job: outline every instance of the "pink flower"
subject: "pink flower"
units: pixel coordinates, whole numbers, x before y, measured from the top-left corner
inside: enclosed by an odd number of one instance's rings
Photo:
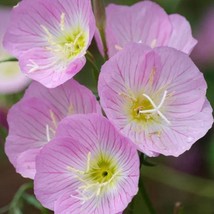
[[[8,62],[6,63],[0,63],[0,94],[5,94],[14,93],[18,92],[22,90],[29,84],[29,80],[20,70],[17,62]],[[0,61],[8,58],[11,56],[3,49],[2,44],[3,36],[6,30],[7,26],[9,22],[10,13],[10,9],[2,8],[0,8]]]
[[[6,153],[10,161],[19,173],[24,177],[34,178],[35,172],[35,159],[41,148],[53,138],[59,122],[65,117],[69,115],[87,113],[101,113],[100,107],[94,95],[86,88],[73,80],[71,80],[66,83],[54,89],[48,89],[35,82],[28,88],[23,99],[12,107],[9,112],[8,116],[9,130],[9,134],[6,140]]]
[[[182,51],[188,54],[192,51],[193,47],[196,45],[197,41],[192,37],[191,28],[188,21],[184,17],[177,14],[167,15],[165,11],[157,4],[149,1],[143,1],[130,6],[125,6],[110,4],[106,9],[106,37],[109,57],[113,56],[117,52],[125,47],[130,42],[142,43],[149,46],[153,48],[160,46],[168,46]],[[96,32],[96,39],[99,49],[103,55],[103,49],[99,34],[100,33]]]
[[[205,96],[207,86],[203,76],[188,56],[181,52],[171,48],[165,47],[156,48],[152,49],[147,46],[134,43],[121,51],[104,64],[101,71],[98,88],[102,106],[108,118],[122,133],[133,141],[139,150],[150,156],[154,156],[160,154],[178,156],[188,149],[200,138],[204,136],[213,124],[212,109]]]
[[[4,39],[4,45],[10,52],[12,54],[18,58],[20,62],[21,70],[29,77],[40,82],[47,87],[52,88],[57,86],[72,78],[75,74],[81,70],[85,63],[85,57],[86,51],[92,40],[95,30],[95,22],[91,7],[91,4],[89,0],[36,0],[31,1],[27,0],[23,0],[13,9],[11,21]]]
[[[37,159],[36,166],[37,172],[35,178],[35,193],[38,200],[46,207],[52,210],[57,214],[65,214],[69,213],[76,214],[96,214],[115,214],[124,210],[133,197],[137,192],[138,188],[139,168],[139,160],[137,150],[130,144],[128,139],[121,136],[115,129],[107,119],[96,114],[89,114],[87,115],[74,115],[63,120],[59,125],[57,132],[58,134],[55,139],[43,148]]]

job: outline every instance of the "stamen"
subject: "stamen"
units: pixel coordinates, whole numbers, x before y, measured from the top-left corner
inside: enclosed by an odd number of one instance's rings
[[[123,49],[122,47],[116,44],[115,47],[115,49],[119,51]]]
[[[65,21],[65,13],[62,13],[60,17],[60,27],[61,31],[64,31]]]
[[[51,140],[50,136],[50,132],[49,125],[46,125],[46,133],[47,141],[49,142]]]
[[[57,122],[56,117],[53,111],[51,109],[50,112],[50,116],[52,121],[55,128],[57,128]]]
[[[89,172],[90,168],[91,154],[91,152],[89,152],[87,158],[87,166],[86,173]]]
[[[119,93],[119,96],[122,96],[126,98],[131,99],[131,101],[137,102],[137,99],[134,97],[133,97],[130,95],[123,93]]]
[[[53,36],[47,28],[43,25],[41,25],[41,27],[46,34],[49,42],[52,43],[53,41]]]
[[[38,70],[43,70],[49,68],[53,66],[58,62],[54,61],[51,63],[47,65],[41,66],[40,66],[35,62],[31,59],[29,61],[30,63],[25,66],[32,68],[28,71],[28,73],[32,73]]]
[[[91,154],[91,152],[89,152],[87,156],[87,166],[86,171],[79,170],[74,168],[70,166],[67,167],[68,170],[79,174],[83,175],[89,172],[90,168]],[[78,175],[77,176],[79,179]]]
[[[71,103],[68,108],[68,115],[71,115],[74,111],[74,109]]]
[[[72,172],[77,173],[82,175],[85,174],[85,171],[82,171],[74,168],[70,166],[68,166],[67,169]],[[79,177],[78,176],[78,178],[79,178]]]
[[[83,33],[82,31],[80,32],[79,33],[76,37],[73,43],[75,45],[80,37],[84,34]]]
[[[155,48],[157,44],[157,39],[153,39],[153,41],[151,43],[151,48]]]
[[[160,110],[160,109],[162,106],[165,100],[167,95],[167,91],[165,91],[161,100],[160,104],[157,107],[156,104],[154,102],[148,95],[144,94],[142,95],[147,98],[153,107],[153,109],[145,110],[140,110],[139,113],[141,114],[154,113],[158,113],[161,118],[166,122],[169,124],[170,124],[170,122],[164,115]]]
[[[111,178],[108,181],[104,182],[105,181],[105,177],[100,181],[95,182],[90,176],[91,160],[91,152],[89,152],[87,156],[87,164],[86,169],[85,171],[76,169],[70,166],[67,167],[68,170],[74,173],[75,173],[76,178],[84,185],[79,186],[77,190],[75,191],[79,194],[77,195],[69,195],[72,197],[81,201],[82,201],[82,204],[94,197],[100,196],[102,188],[111,183],[119,173],[119,172],[113,174]]]
[[[154,79],[156,71],[156,69],[157,68],[153,67],[150,74],[149,79],[149,83],[151,87],[153,84]]]

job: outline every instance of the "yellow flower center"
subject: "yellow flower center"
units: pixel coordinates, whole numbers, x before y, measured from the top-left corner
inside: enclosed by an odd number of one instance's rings
[[[162,108],[166,99],[167,95],[167,91],[164,91],[164,92],[160,101],[159,104],[156,104],[154,100],[148,95],[147,94],[143,94],[139,96],[136,98],[133,97],[128,95],[124,95],[129,99],[129,103],[131,103],[130,107],[128,109],[129,112],[128,113],[131,117],[131,119],[136,121],[139,122],[146,122],[146,123],[155,121],[156,122],[160,123],[161,121],[162,120],[169,124],[170,124],[170,122],[162,112]]]
[[[142,96],[141,96],[137,98],[135,102],[134,100],[130,109],[131,112],[130,113],[132,117],[132,119],[136,120],[137,121],[142,122],[140,121],[147,122],[149,120],[153,120],[153,117],[152,119],[151,114],[141,114],[140,111],[144,110],[148,110],[153,108],[151,104],[148,99],[147,99]]]
[[[102,183],[108,182],[116,172],[116,164],[107,157],[101,156],[100,156],[96,162],[92,163],[91,167],[88,173],[89,178],[95,182]]]
[[[87,166],[85,171],[76,169],[71,166],[68,166],[67,169],[72,172],[75,176],[82,184],[76,191],[78,195],[73,195],[71,196],[80,200],[84,203],[90,199],[94,197],[97,197],[103,194],[108,191],[116,184],[119,172],[119,169],[114,158],[109,155],[101,153],[97,156],[92,159],[94,160],[91,160],[91,154],[89,151],[87,158]]]

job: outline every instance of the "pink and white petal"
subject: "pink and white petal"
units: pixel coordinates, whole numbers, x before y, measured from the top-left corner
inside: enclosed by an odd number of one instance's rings
[[[77,200],[73,197],[70,195],[77,195],[76,191],[79,185],[79,182],[75,175],[69,170],[69,166],[75,168],[79,170],[86,170],[87,156],[89,152],[88,148],[77,142],[71,138],[56,138],[45,146],[37,157],[36,164],[36,174],[34,184],[34,191],[37,198],[42,204],[44,206],[50,209],[54,210],[54,204],[61,196],[69,194],[72,200]]]
[[[66,116],[74,114],[95,113],[101,114],[101,108],[99,104],[96,99],[96,98],[90,90],[76,81],[72,79],[65,83],[53,89],[49,89],[34,81],[26,91],[24,97],[24,99],[28,99],[34,97],[38,98],[42,100],[52,109],[56,112],[57,119],[58,121],[62,120]]]
[[[50,108],[36,98],[33,98],[22,102],[22,100],[11,108],[8,114],[9,134],[6,140],[5,149],[7,155],[11,163],[17,168],[17,159],[21,153],[26,152],[33,149],[38,149],[44,146],[48,142],[47,129],[47,125],[53,128],[51,117],[49,113]],[[49,137],[51,138],[54,134],[51,132]],[[24,172],[21,173],[24,174]]]
[[[123,201],[124,197],[125,199],[125,194],[122,194],[122,191],[120,195],[116,197],[112,198],[111,202],[115,202],[110,204],[110,199],[106,198],[100,202],[101,201],[98,202],[94,199],[87,203],[82,204],[77,201],[79,200],[72,200],[72,198],[69,194],[61,196],[55,203],[54,210],[56,214],[65,214],[69,213],[76,214],[82,213],[80,214],[101,214],[99,213],[106,214],[110,214],[108,213],[115,214],[122,214],[122,212],[118,212],[114,209],[113,211],[113,207],[117,207],[124,202]],[[124,210],[127,205],[126,203],[121,209],[123,209]],[[123,188],[125,187],[124,185]]]
[[[21,69],[28,77],[37,81],[49,88],[53,88],[58,86],[70,79],[77,73],[82,69],[86,62],[86,61],[85,57],[83,57],[75,59],[71,62],[63,62],[61,61],[57,58],[50,52],[42,48],[36,48],[28,51],[21,55],[20,60],[20,65]]]
[[[53,8],[55,8],[56,1],[47,1],[37,0],[33,1],[23,0],[14,7],[11,14],[11,18],[9,27],[5,35],[4,40],[4,47],[12,54],[17,57],[24,51],[26,51],[34,47],[39,47],[46,46],[47,44],[44,31],[41,26],[42,25],[48,27],[54,31],[54,24],[56,18],[55,14],[57,10]],[[51,7],[51,10],[47,9]],[[60,17],[60,14],[57,15]],[[49,17],[49,19],[46,18]]]
[[[155,127],[153,127],[153,125],[155,126],[155,124],[152,125],[146,129],[143,128],[141,124],[136,122],[137,121],[129,121],[120,129],[123,134],[131,139],[134,144],[138,150],[150,157],[155,157],[159,155],[159,152],[157,152],[153,151],[153,149],[152,142],[147,139],[147,133],[148,133],[148,136],[152,135],[149,133],[148,132],[154,133],[156,132]],[[147,131],[148,128],[151,131]]]
[[[5,94],[16,93],[24,89],[30,83],[30,79],[28,78],[21,72],[17,62],[8,62],[6,63],[1,63],[0,66],[0,92],[1,94]]]
[[[63,136],[67,137],[71,137],[77,141],[78,143],[88,147],[90,151],[91,152],[95,151],[98,147],[98,135],[99,133],[96,128],[97,128],[97,120],[95,124],[95,122],[88,119],[88,116],[82,115],[84,114],[81,114],[77,115],[73,115],[69,117],[64,118],[59,124],[56,133],[56,137],[63,137]],[[91,114],[89,115],[93,115],[95,114]]]
[[[165,127],[162,131],[160,135],[160,137],[156,136],[155,135],[150,137],[153,147],[153,151],[156,151],[168,156],[169,155],[176,156],[176,157],[180,155],[191,148],[192,145],[199,139],[203,137],[212,126],[213,123],[212,108],[209,103],[208,100],[206,100],[200,112],[192,116],[186,118],[176,119],[172,121],[172,124],[170,128]]]
[[[69,213],[76,214],[82,213],[80,214],[99,214],[95,211],[95,207],[97,203],[94,199],[89,202],[82,204],[77,199],[73,199],[69,194],[66,194],[58,198],[54,205],[54,212],[57,214],[65,214]],[[106,213],[104,212],[100,212],[104,214]]]
[[[41,149],[42,148],[37,148],[39,149],[30,149],[26,151],[21,153],[18,157],[16,161],[16,171],[22,175],[24,177],[34,179],[36,171],[36,168],[35,163],[36,157],[39,153]]]
[[[197,43],[197,40],[193,38],[191,30],[191,27],[188,21],[182,16],[177,14],[174,14],[169,16],[170,20],[172,24],[173,28],[168,44],[169,47],[172,47],[183,52],[189,55]]]
[[[102,66],[98,84],[98,90],[100,94],[104,87],[107,91],[106,85],[114,90],[118,95],[122,93],[127,94],[127,91],[131,93],[133,91],[137,91],[142,88],[142,83],[145,84],[147,83],[151,74],[151,71],[154,65],[153,65],[155,60],[154,57],[148,57],[148,63],[145,59],[149,53],[149,56],[154,54],[150,53],[152,49],[148,47],[141,44],[132,43],[127,46],[124,50],[119,52],[118,54],[111,58]],[[144,72],[141,71],[144,70]]]
[[[198,69],[189,57],[185,54],[181,52],[171,48],[165,47],[155,48],[154,51],[160,58],[161,64],[161,69],[157,69],[158,72],[154,76],[153,89],[154,91],[163,90],[167,90],[168,94],[167,105],[167,114],[170,118],[177,117],[175,118],[191,116],[200,111],[204,103],[206,93],[207,85],[202,73]]]
[[[109,56],[113,56],[118,50],[117,47],[123,48],[130,42],[140,42],[147,45],[154,47],[155,46],[160,46],[167,45],[168,40],[172,29],[168,16],[165,12],[160,6],[155,3],[148,1],[143,1],[145,2],[140,2],[130,7],[124,6],[119,6],[111,4],[107,7],[106,12],[107,16],[106,27],[106,32],[107,44],[109,52]]]

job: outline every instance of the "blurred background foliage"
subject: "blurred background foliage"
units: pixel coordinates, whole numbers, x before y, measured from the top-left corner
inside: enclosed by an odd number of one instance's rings
[[[193,147],[178,158],[160,156],[160,157],[148,160],[156,163],[156,166],[151,167],[147,166],[142,166],[142,172],[145,183],[145,187],[158,214],[214,214],[214,133],[212,128],[205,137],[196,143]],[[7,126],[5,116],[9,107],[19,100],[22,96],[23,92],[17,94],[5,95],[0,95],[0,207],[5,207],[12,199],[14,204],[14,195],[22,184],[29,182],[27,179],[23,179],[20,175],[16,174],[14,169],[4,153],[4,142],[7,132]],[[155,0],[169,13],[178,13],[186,17],[190,22],[193,30],[193,34],[196,38],[200,32],[204,17],[210,8],[214,7],[214,0]],[[208,84],[207,96],[214,108],[214,53],[206,63],[199,62],[197,55],[193,50],[192,59],[204,74]],[[18,200],[19,205],[24,211],[17,208],[11,212],[19,214],[22,213],[47,213],[47,211],[41,209],[40,204],[35,201],[31,196],[32,192],[25,192],[23,198],[17,198],[21,195],[15,195]],[[83,70],[75,77],[78,81],[83,82],[96,93],[96,88],[94,87],[94,81],[92,77],[93,73],[93,69],[88,62]],[[146,207],[144,198],[139,194],[134,199],[134,203],[127,208],[126,213],[141,214],[148,214],[149,212]],[[103,61],[97,50],[94,41],[90,48],[90,50],[96,58],[97,65],[100,67]],[[105,0],[106,4],[111,3],[131,5],[139,0]],[[7,6],[9,7],[17,4],[18,0],[0,0],[0,7]],[[214,21],[210,28],[214,29]],[[1,210],[0,208],[0,213],[8,213]],[[23,189],[17,193],[23,193]],[[213,37],[214,35],[210,33],[210,37]],[[213,48],[214,44],[210,44]],[[23,209],[23,202],[25,205]]]

